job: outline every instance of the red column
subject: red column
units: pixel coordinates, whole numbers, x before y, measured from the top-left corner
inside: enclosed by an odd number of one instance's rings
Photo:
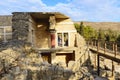
[[[55,33],[51,33],[51,48],[55,48]]]

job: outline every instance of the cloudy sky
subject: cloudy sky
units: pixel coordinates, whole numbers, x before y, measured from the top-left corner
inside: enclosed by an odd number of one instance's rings
[[[12,13],[13,12],[28,12],[32,11],[37,12],[60,12],[67,15],[68,16],[70,16],[73,21],[87,21],[102,22],[104,21],[109,22],[113,21],[114,22],[120,22],[120,0],[1,0],[0,3],[0,15],[8,15]]]

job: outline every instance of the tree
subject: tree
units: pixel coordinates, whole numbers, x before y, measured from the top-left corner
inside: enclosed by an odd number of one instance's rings
[[[101,40],[105,40],[105,31],[100,28],[98,31],[98,38],[96,39]]]
[[[120,47],[120,34],[119,34],[116,40],[118,47]]]
[[[85,26],[84,29],[84,38],[87,40],[93,39],[95,35],[95,33],[94,35],[95,31],[92,27],[88,26]]]
[[[116,41],[118,36],[118,33],[115,31],[110,30],[112,29],[108,29],[107,32],[106,37],[106,41]]]
[[[76,23],[74,25],[78,33],[80,33],[80,29],[79,31],[80,25]]]
[[[81,35],[84,36],[84,26],[82,21],[80,24],[80,26],[79,30]]]
[[[87,40],[94,39],[92,38],[96,37],[96,30],[95,30],[90,26],[84,26],[82,21],[80,24],[74,24],[77,31],[77,32]]]

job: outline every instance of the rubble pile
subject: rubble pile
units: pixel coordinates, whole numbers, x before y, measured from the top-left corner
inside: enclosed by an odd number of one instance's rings
[[[60,64],[56,63],[54,64],[50,64],[47,62],[43,62],[43,61],[40,54],[35,50],[31,48],[33,47],[28,46],[29,44],[22,46],[21,46],[22,48],[21,49],[19,44],[19,47],[15,46],[12,45],[14,44],[9,45],[11,44],[5,46],[3,50],[1,48],[0,53],[0,80],[76,80],[75,75],[75,74],[71,69],[65,68]]]
[[[93,79],[97,80],[98,78],[97,73],[94,73],[93,65],[91,61],[91,58],[85,63],[80,66],[80,61],[70,61],[68,65],[68,67],[66,67],[59,63],[50,64],[47,62],[43,61],[41,56],[40,52],[36,50],[31,47],[31,44],[15,40],[17,41],[12,41],[2,45],[5,47],[0,48],[0,80],[95,80]],[[105,70],[100,69],[103,71],[101,71],[102,75],[106,74],[106,73],[111,75],[110,72],[107,71],[103,72]],[[101,64],[101,66],[105,67],[102,65],[102,61]]]

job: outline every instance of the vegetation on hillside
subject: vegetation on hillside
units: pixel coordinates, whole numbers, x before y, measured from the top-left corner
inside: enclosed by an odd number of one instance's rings
[[[120,33],[117,32],[110,29],[106,30],[105,30],[101,28],[98,29],[100,30],[97,30],[88,25],[84,25],[82,21],[80,24],[75,23],[75,27],[78,33],[84,37],[86,41],[89,40],[101,40],[111,42],[109,41],[120,43]]]

